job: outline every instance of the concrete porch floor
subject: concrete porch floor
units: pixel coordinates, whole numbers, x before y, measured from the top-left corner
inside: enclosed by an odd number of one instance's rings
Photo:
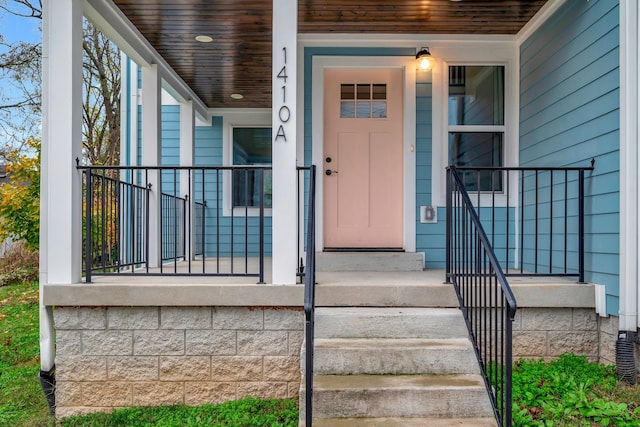
[[[200,276],[182,276],[170,274],[162,276],[140,275],[127,275],[93,276],[92,283],[82,283],[67,285],[45,284],[43,300],[46,305],[67,306],[289,306],[303,306],[304,286],[300,284],[290,285],[273,285],[271,278],[271,260],[267,258],[265,262],[265,284],[257,284],[258,277]],[[395,306],[418,307],[457,307],[457,301],[452,285],[444,283],[445,271],[441,269],[427,269],[422,271],[390,272],[357,271],[337,272],[317,272],[316,304],[320,306]],[[508,278],[520,307],[561,307],[570,301],[573,307],[593,308],[595,304],[595,294],[593,285],[576,283],[575,279],[556,277],[541,277],[527,276]],[[217,271],[216,259],[205,259],[205,270],[209,272]],[[220,272],[231,272],[229,259],[221,259]],[[187,262],[176,263],[175,270],[185,274],[188,270]],[[192,262],[191,272],[202,271],[202,261]],[[257,271],[257,259],[249,258],[249,271]],[[244,260],[234,262],[234,271],[244,271]],[[174,272],[174,265],[162,267],[166,273]]]

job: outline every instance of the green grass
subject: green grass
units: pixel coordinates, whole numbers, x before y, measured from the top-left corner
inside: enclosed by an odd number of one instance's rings
[[[249,397],[240,400],[227,402],[219,405],[204,405],[196,407],[178,406],[173,406],[142,408],[131,408],[114,411],[110,414],[94,414],[64,419],[59,425],[65,427],[119,426],[138,427],[172,427],[177,426],[184,427],[217,426],[242,427],[246,426],[257,427],[293,427],[298,425],[298,408],[296,402],[292,399],[275,399],[265,400]]]
[[[565,354],[556,359],[547,363],[542,360],[520,360],[515,363],[513,369],[513,417],[515,426],[542,426],[546,427],[583,426],[640,426],[640,387],[628,387],[617,381],[614,367],[601,364],[589,363],[585,357],[571,354]]]
[[[30,427],[51,425],[48,414],[48,408],[38,381],[39,367],[38,289],[37,281],[0,287],[0,425]]]

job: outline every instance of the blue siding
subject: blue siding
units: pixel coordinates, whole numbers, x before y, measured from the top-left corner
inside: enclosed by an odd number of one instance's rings
[[[161,148],[160,153],[162,166],[180,166],[180,105],[163,105],[161,108]],[[162,192],[166,194],[179,195],[180,182],[178,171],[164,171],[162,178]]]
[[[432,77],[431,71],[426,72],[418,71],[416,75],[416,208],[416,251],[425,253],[425,268],[445,268],[445,235],[446,227],[444,219],[446,215],[444,208],[438,208],[438,222],[434,224],[420,223],[420,206],[432,205],[431,193],[432,185]]]
[[[595,171],[588,173],[585,188],[585,217],[586,280],[607,285],[607,309],[610,314],[618,314],[619,249],[619,9],[617,0],[593,0],[588,2],[567,2],[521,46],[520,119],[520,163],[524,166],[565,166],[588,165],[591,158],[596,158]],[[540,243],[547,251],[548,256],[549,241]],[[554,249],[563,243],[553,240]],[[544,212],[544,201],[539,208]]]
[[[233,252],[233,256],[244,256],[244,242],[248,241],[248,256],[256,256],[259,251],[259,218],[255,217],[235,216],[226,216],[222,214],[222,201],[225,179],[222,174],[214,171],[206,171],[204,179],[204,197],[202,189],[202,175],[195,175],[195,200],[200,202],[204,200],[207,204],[205,217],[206,225],[206,245],[205,252],[207,256],[230,256]],[[211,127],[196,127],[195,136],[195,166],[218,166],[223,165],[222,117],[213,117]],[[271,255],[271,217],[265,217],[265,255]],[[249,231],[245,237],[245,227]]]

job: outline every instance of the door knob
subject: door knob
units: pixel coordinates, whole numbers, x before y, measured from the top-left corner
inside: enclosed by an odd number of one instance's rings
[[[339,171],[327,169],[325,172],[326,175],[329,176],[333,174],[333,173],[337,174],[338,172]]]

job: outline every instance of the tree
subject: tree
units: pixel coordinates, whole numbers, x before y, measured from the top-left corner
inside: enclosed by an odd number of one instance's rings
[[[15,148],[7,153],[6,173],[10,178],[10,182],[3,183],[0,190],[0,239],[24,240],[28,249],[37,250],[39,242],[39,204],[40,182],[40,139],[27,139],[26,144],[30,150],[22,150]]]
[[[4,139],[7,146],[20,148],[25,146],[26,137],[38,135],[41,112],[40,108],[41,78],[41,43],[22,42],[8,43],[0,33],[0,81],[4,82],[0,89],[0,140]],[[25,19],[41,19],[41,2],[29,0],[0,0],[0,10]],[[0,157],[8,153],[9,149],[0,149]]]
[[[98,165],[115,165],[119,164],[120,142],[120,57],[118,48],[89,22],[85,20],[83,45],[84,53],[83,69],[84,85],[83,121],[83,150],[85,159],[89,164]]]
[[[117,47],[86,19],[83,26],[83,153],[86,163],[100,165],[112,165],[119,164],[120,134],[120,54]],[[3,151],[7,153],[14,147],[22,148],[27,138],[39,134],[41,89],[41,43],[20,42],[12,44],[4,43],[0,33],[0,47],[4,46],[4,53],[0,53],[0,76],[6,87],[0,94],[0,140],[6,136],[9,147]],[[25,19],[42,19],[42,0],[0,0],[0,10]],[[0,156],[4,155],[0,148]]]
[[[0,164],[3,156],[10,172],[11,182],[0,185],[0,238],[10,237],[15,240],[24,239],[30,249],[38,249],[39,229],[40,141],[32,136],[39,134],[41,87],[41,43],[30,43],[22,42],[10,45],[3,42],[0,33],[0,46],[6,48],[0,55],[0,78],[7,81],[11,89],[0,94],[0,139],[7,137],[6,149],[0,148]],[[119,164],[120,134],[120,54],[118,48],[85,19],[83,26],[83,163],[98,165],[115,165]],[[42,4],[40,0],[0,0],[0,10],[25,19],[42,19]]]

